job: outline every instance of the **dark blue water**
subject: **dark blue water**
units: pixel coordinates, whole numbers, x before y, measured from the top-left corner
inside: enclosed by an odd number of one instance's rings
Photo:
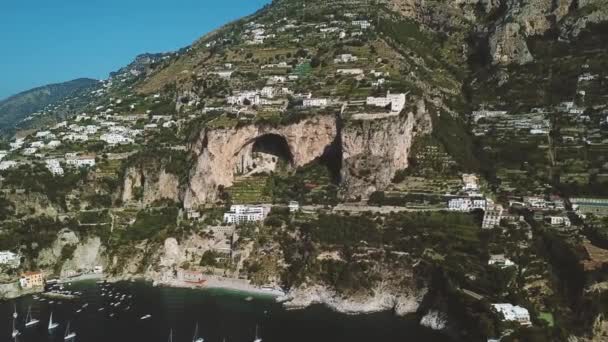
[[[256,297],[247,301],[247,295],[221,290],[199,290],[156,288],[142,282],[111,284],[112,292],[127,296],[118,307],[110,306],[116,299],[101,295],[101,287],[93,282],[80,282],[68,288],[84,292],[77,300],[63,300],[50,304],[48,299],[44,301],[37,300],[30,296],[7,302],[0,302],[0,342],[11,340],[13,304],[16,304],[19,313],[18,326],[21,333],[17,341],[31,342],[62,341],[67,321],[71,322],[72,330],[78,333],[75,341],[88,342],[113,342],[168,341],[169,330],[173,328],[173,342],[192,341],[195,324],[199,323],[200,335],[208,342],[252,342],[255,336],[256,324],[263,342],[346,341],[352,342],[397,341],[451,341],[448,337],[419,326],[414,319],[397,318],[390,313],[384,313],[352,316],[335,313],[321,306],[316,306],[303,310],[285,310],[269,297]],[[30,304],[35,318],[40,319],[40,324],[30,328],[24,328],[24,320]],[[50,335],[47,330],[49,315],[52,310],[54,319],[61,325]],[[140,317],[147,314],[153,315],[150,319],[141,321]],[[78,314],[84,303],[90,304]]]

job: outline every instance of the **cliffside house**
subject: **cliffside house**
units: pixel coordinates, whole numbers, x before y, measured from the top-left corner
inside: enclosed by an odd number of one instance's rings
[[[44,286],[44,282],[45,278],[43,273],[39,271],[35,272],[27,272],[22,274],[20,280],[20,286],[25,289],[27,289]]]
[[[506,258],[504,254],[492,254],[494,255],[490,255],[490,257],[488,261],[488,265],[497,266],[503,268],[504,268],[516,265],[515,264],[514,262],[507,258]]]
[[[467,212],[475,209],[479,209],[486,210],[486,199],[481,197],[461,197],[459,198],[453,198],[448,201],[448,210],[453,211]]]
[[[497,304],[492,304],[493,308],[499,313],[503,315],[503,321],[513,321],[523,325],[531,325],[530,316],[528,310],[520,306],[515,306],[511,304],[507,303],[499,303]]]
[[[20,263],[20,259],[19,255],[10,251],[0,251],[0,265],[6,265],[14,268],[18,267]]]
[[[190,270],[179,269],[177,273],[178,279],[181,281],[191,283],[195,283],[200,284],[205,282],[205,280],[202,272],[198,271]]]
[[[290,201],[288,205],[289,210],[291,213],[296,212],[300,210],[300,206],[298,202],[296,201]]]
[[[502,205],[498,204],[492,204],[486,206],[486,210],[484,212],[484,217],[482,223],[482,229],[490,229],[494,228],[499,225],[501,220],[503,216],[503,209]]]
[[[249,222],[256,222],[261,221],[265,219],[267,215],[269,210],[262,206],[236,205],[232,205],[229,212],[224,214],[224,223],[233,224],[237,224]]]
[[[406,102],[406,93],[392,94],[388,91],[386,97],[367,97],[366,101],[366,105],[370,106],[381,107],[388,107],[390,104],[390,111],[394,113],[399,113],[404,109]]]

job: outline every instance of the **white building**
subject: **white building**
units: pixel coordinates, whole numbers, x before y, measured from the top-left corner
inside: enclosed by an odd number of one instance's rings
[[[549,216],[544,218],[553,226],[558,226],[569,227],[571,226],[571,222],[569,218],[565,216]]]
[[[20,258],[18,254],[8,251],[0,251],[0,265],[7,265],[15,268],[19,266],[20,262]]]
[[[498,266],[499,267],[504,268],[512,266],[516,265],[515,264],[514,262],[504,256],[504,254],[492,254],[494,255],[490,255],[490,257],[488,261],[488,265]]]
[[[355,26],[360,26],[362,30],[363,29],[369,29],[367,28],[371,27],[371,23],[369,21],[365,20],[354,20],[353,22],[352,20],[352,25]]]
[[[100,140],[101,140],[111,145],[122,144],[126,144],[133,143],[133,139],[130,138],[122,134],[116,133],[108,133],[101,135]]]
[[[329,104],[327,99],[319,98],[309,98],[303,100],[303,107],[305,108],[318,107],[325,107]]]
[[[262,206],[235,205],[232,205],[229,212],[224,214],[224,223],[233,224],[237,224],[249,222],[256,222],[264,220],[268,213],[268,209]]]
[[[479,179],[477,175],[473,174],[463,174],[462,176],[463,186],[463,190],[466,191],[475,191],[479,190]]]
[[[61,145],[61,141],[57,140],[52,140],[46,144],[46,148],[51,149],[53,149],[59,147]]]
[[[508,303],[499,303],[497,304],[492,304],[493,307],[497,312],[502,314],[504,318],[502,319],[505,321],[512,321],[517,322],[524,325],[529,325],[531,324],[530,320],[530,316],[528,310],[522,307],[513,305]]]
[[[501,220],[503,216],[503,209],[502,205],[498,204],[489,204],[484,212],[484,217],[482,223],[482,229],[491,229],[499,225]]]
[[[291,212],[296,212],[300,210],[300,206],[298,202],[296,201],[290,201],[288,205],[290,213]]]
[[[453,211],[467,212],[476,209],[480,209],[485,210],[487,202],[485,198],[477,198],[464,197],[460,198],[453,198],[448,201],[448,210]]]
[[[406,102],[406,93],[395,94],[391,94],[389,90],[386,97],[367,97],[366,101],[366,105],[370,106],[383,107],[391,106],[391,112],[398,113],[402,111],[405,106]]]
[[[91,167],[95,166],[95,157],[93,156],[77,156],[79,157],[71,158],[66,158],[66,163],[69,165],[77,167]]]
[[[338,55],[334,60],[334,63],[338,64],[341,63],[347,63],[354,62],[358,61],[358,57],[351,54],[340,54],[342,55]]]
[[[47,160],[46,161],[46,166],[49,171],[54,175],[63,175],[64,171],[59,162],[57,159],[49,159]]]
[[[0,162],[0,170],[6,170],[14,167],[17,166],[17,162],[13,161],[4,161]]]
[[[363,69],[357,68],[349,68],[347,69],[338,69],[337,72],[338,74],[349,75],[363,75],[364,73]]]

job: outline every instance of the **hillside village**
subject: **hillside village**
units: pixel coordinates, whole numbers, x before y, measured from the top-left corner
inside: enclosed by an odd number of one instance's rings
[[[589,327],[603,324],[591,316],[607,311],[602,305],[585,305],[606,297],[606,267],[608,260],[608,100],[606,67],[579,64],[574,92],[549,104],[544,101],[511,106],[480,87],[470,107],[461,108],[456,92],[462,82],[457,73],[439,63],[431,51],[399,42],[395,32],[409,32],[408,41],[434,41],[425,30],[412,29],[409,21],[398,21],[390,11],[370,16],[370,2],[359,0],[307,9],[292,1],[277,1],[278,5],[212,33],[179,52],[152,59],[143,67],[121,70],[88,94],[78,113],[42,127],[20,130],[0,152],[0,267],[7,271],[0,281],[0,295],[13,288],[27,288],[41,276],[47,279],[103,272],[119,280],[142,275],[158,283],[194,287],[203,286],[204,279],[232,279],[296,296],[308,284],[320,283],[334,292],[364,297],[381,282],[395,292],[430,290],[438,296],[420,305],[419,315],[440,310],[453,331],[459,326],[471,340],[540,335],[548,341],[564,340],[570,335],[587,336]],[[373,163],[365,159],[351,164],[341,155],[338,167],[328,149],[304,165],[296,165],[293,148],[273,129],[294,125],[329,114],[339,130],[381,127],[404,121],[412,136],[401,165],[384,184],[373,176]],[[187,206],[183,203],[207,143],[203,133],[231,132],[261,126],[271,132],[249,140],[228,170],[231,182],[214,186],[214,200]],[[352,197],[343,183],[345,175],[375,185]],[[93,259],[82,257],[81,247],[96,239],[104,245]],[[39,242],[23,236],[23,227],[42,230]],[[425,131],[421,122],[409,118],[427,115],[433,130]],[[439,48],[446,57],[461,54],[452,45]],[[57,109],[52,107],[26,118],[27,122]]]

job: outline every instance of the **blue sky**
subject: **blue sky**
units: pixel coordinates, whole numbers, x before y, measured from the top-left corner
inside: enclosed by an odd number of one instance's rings
[[[271,0],[47,0],[0,0],[0,99],[37,86],[84,77],[103,79],[111,72],[127,64],[139,53],[172,51],[189,44],[207,32],[229,21],[252,13]]]

